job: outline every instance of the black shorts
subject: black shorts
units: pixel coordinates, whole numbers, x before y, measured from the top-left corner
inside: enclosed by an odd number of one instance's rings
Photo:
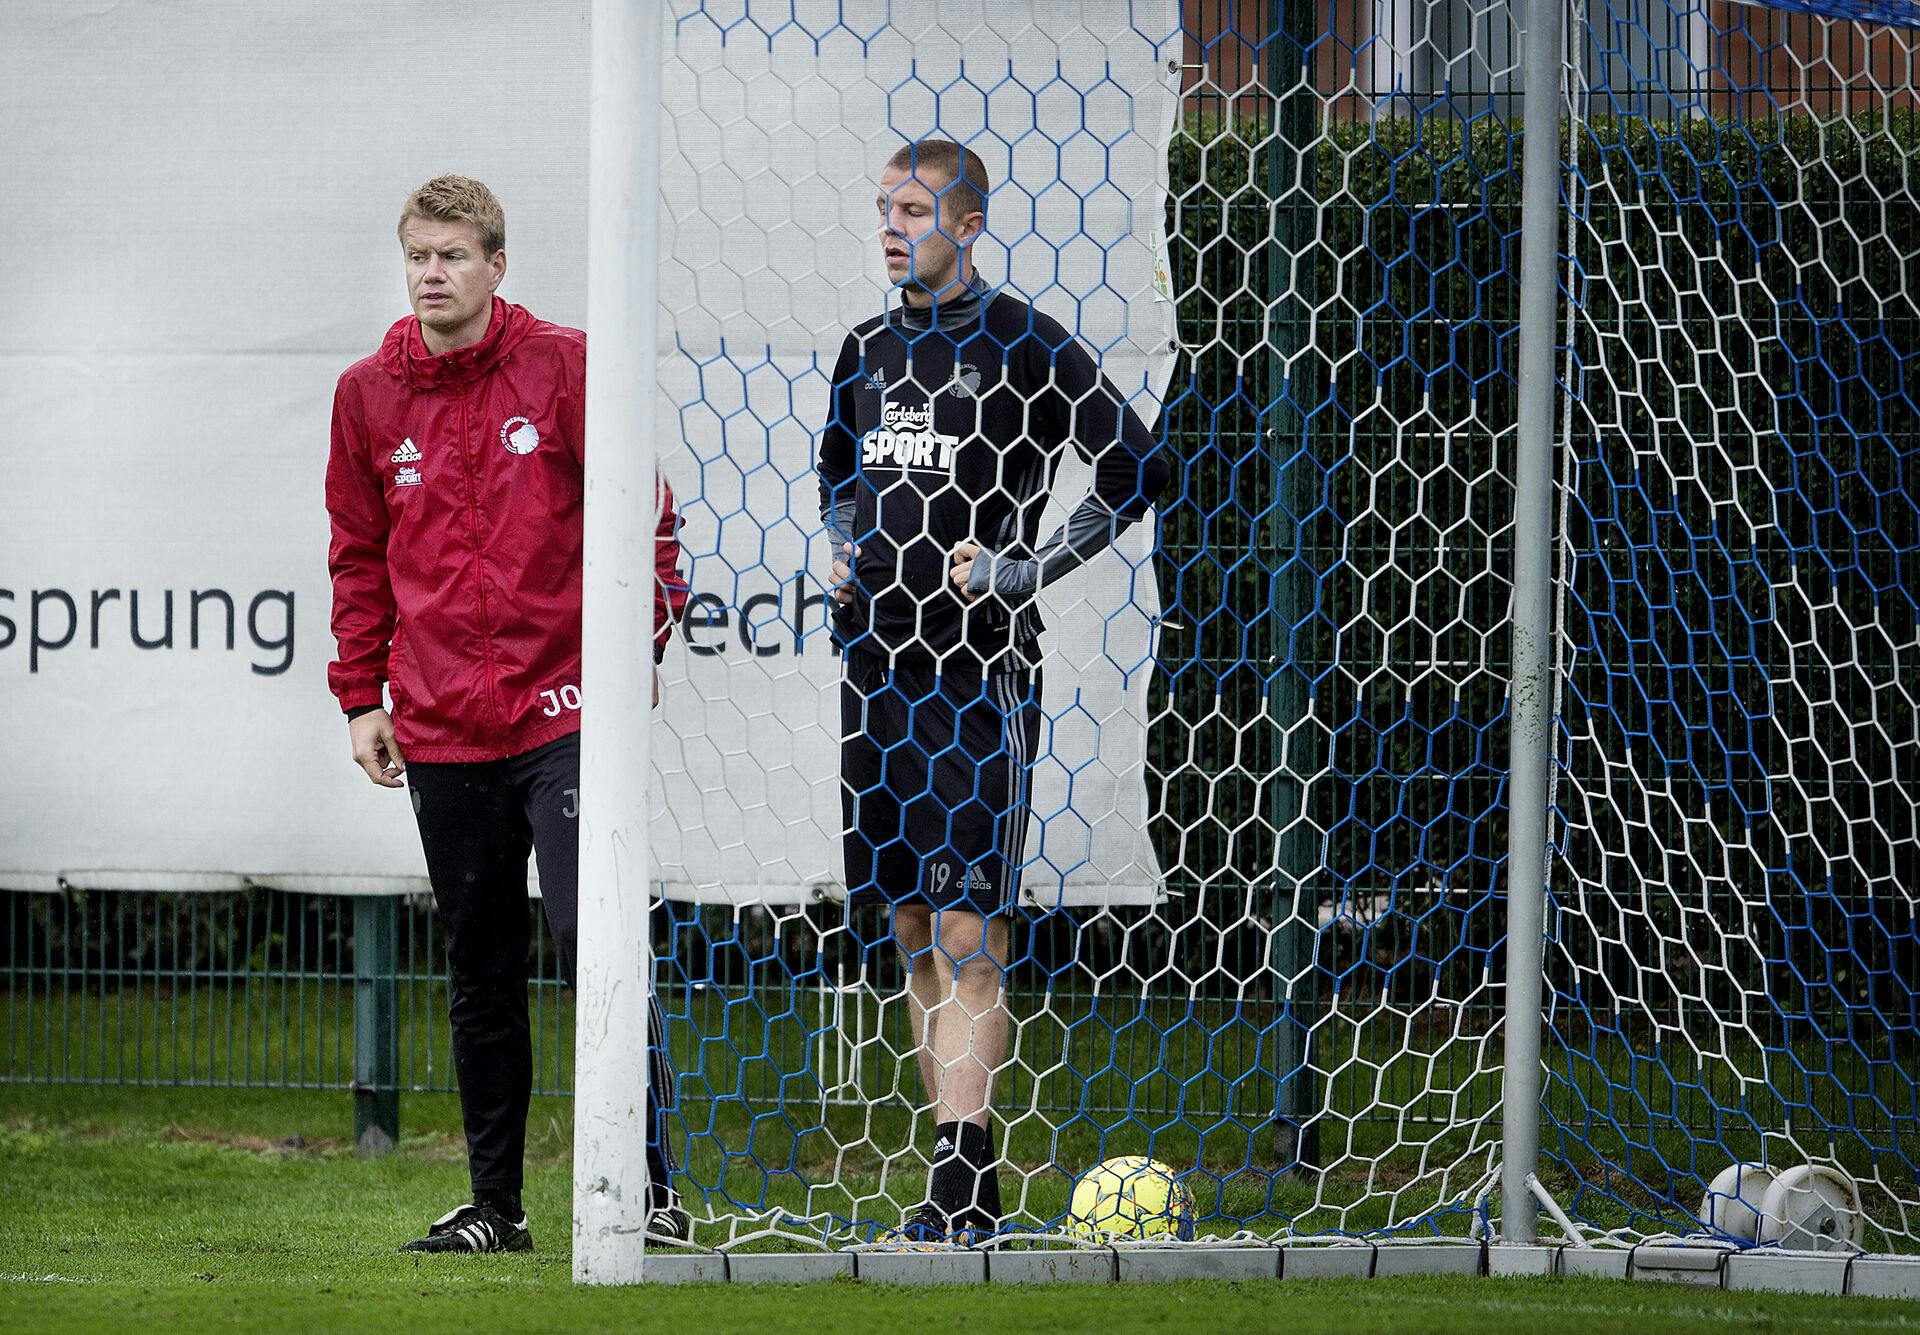
[[[842,788],[847,889],[855,902],[923,903],[940,908],[965,908],[988,916],[1005,910],[1016,901],[1028,827],[1030,768],[1039,744],[1041,672],[1025,666],[986,675],[938,674],[931,664],[889,666],[876,655],[847,652],[842,697]]]

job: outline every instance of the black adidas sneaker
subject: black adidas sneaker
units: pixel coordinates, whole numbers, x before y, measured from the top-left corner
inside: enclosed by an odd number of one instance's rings
[[[461,1206],[435,1222],[424,1237],[405,1243],[401,1251],[424,1253],[464,1252],[468,1253],[525,1252],[532,1250],[531,1236],[524,1217],[514,1224],[493,1208],[471,1204]]]
[[[687,1243],[691,1238],[692,1222],[689,1213],[683,1208],[677,1193],[668,1190],[663,1199],[656,1198],[647,1218],[646,1239],[650,1242]]]
[[[979,1247],[987,1244],[1004,1230],[1004,1223],[991,1212],[973,1206],[953,1216],[950,1239],[956,1245],[967,1247]]]
[[[912,1248],[947,1245],[951,1239],[951,1224],[947,1215],[931,1202],[924,1202],[913,1210],[896,1230],[884,1230],[880,1240],[891,1245]]]

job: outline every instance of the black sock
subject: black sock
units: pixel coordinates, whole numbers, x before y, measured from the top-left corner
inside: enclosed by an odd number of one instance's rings
[[[960,1124],[959,1151],[974,1170],[974,1181],[967,1212],[963,1212],[963,1222],[998,1228],[1002,1220],[1000,1189],[995,1162],[997,1157],[990,1127],[965,1122]]]
[[[514,1190],[476,1188],[473,1193],[476,1206],[492,1209],[510,1223],[518,1224],[524,1216],[519,1192]]]
[[[929,1184],[929,1200],[952,1220],[975,1225],[988,1224],[997,1227],[1001,1218],[1001,1202],[990,1129],[972,1122],[947,1122],[936,1125],[936,1144]]]
[[[648,1203],[651,1210],[661,1210],[674,1202],[674,1193],[671,1178],[662,1159],[655,1148],[650,1146],[648,1150]]]

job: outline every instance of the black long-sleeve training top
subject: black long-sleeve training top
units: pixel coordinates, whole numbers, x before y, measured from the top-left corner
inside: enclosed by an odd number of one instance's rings
[[[1153,437],[1101,373],[1086,348],[1053,319],[1004,291],[989,290],[977,279],[959,298],[928,307],[900,305],[852,330],[833,371],[829,416],[820,438],[818,468],[822,517],[837,558],[843,542],[856,546],[853,602],[835,610],[836,641],[843,647],[960,670],[1037,661],[1036,640],[1043,627],[1031,595],[1100,551],[1143,515],[1167,484],[1171,472]],[[1062,530],[1035,545],[1058,461],[1070,442],[1093,466],[1093,488]],[[970,605],[950,582],[951,549],[963,540],[980,545],[969,588],[986,595]]]

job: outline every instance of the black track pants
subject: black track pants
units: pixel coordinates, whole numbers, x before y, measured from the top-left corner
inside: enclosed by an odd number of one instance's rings
[[[529,853],[537,856],[544,909],[567,985],[575,984],[578,866],[579,738],[576,733],[514,758],[484,763],[409,763],[406,773],[435,900],[444,926],[449,963],[452,1046],[474,1190],[521,1190],[532,1072],[528,993],[531,928],[526,876]],[[673,1167],[661,1107],[670,1100],[675,1081],[657,997],[649,1014],[649,1177],[654,1184],[669,1183]]]

